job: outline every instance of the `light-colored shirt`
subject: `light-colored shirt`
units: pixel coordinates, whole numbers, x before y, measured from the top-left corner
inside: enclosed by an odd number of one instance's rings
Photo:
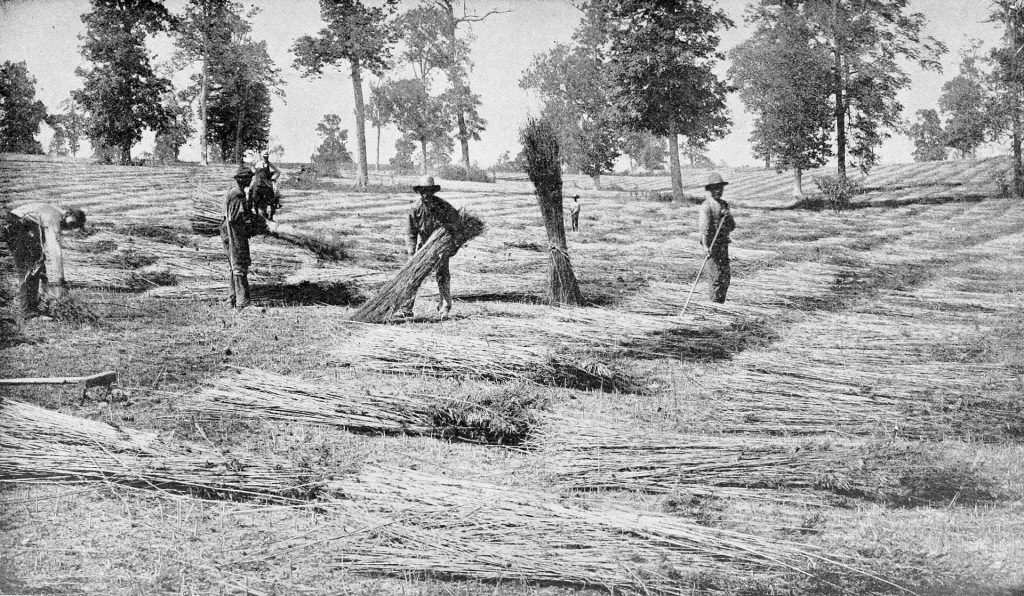
[[[701,245],[706,249],[712,249],[712,243],[718,248],[730,243],[730,234],[736,227],[727,202],[709,197],[701,205],[699,210],[698,231]],[[719,236],[715,239],[716,230]],[[720,222],[722,228],[718,232]]]
[[[45,262],[47,280],[49,284],[60,286],[65,285],[62,248],[60,243],[61,225],[66,214],[66,210],[48,203],[31,203],[12,208],[11,213],[22,220],[36,224],[39,228],[40,236]]]

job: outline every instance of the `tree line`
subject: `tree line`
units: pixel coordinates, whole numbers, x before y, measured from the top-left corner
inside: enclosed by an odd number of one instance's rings
[[[925,34],[925,16],[909,10],[909,0],[752,0],[744,16],[753,34],[726,55],[720,48],[720,34],[735,24],[710,0],[575,0],[582,16],[571,41],[536,55],[518,83],[540,99],[542,116],[555,130],[564,168],[600,179],[622,155],[649,169],[660,168],[667,155],[675,195],[682,196],[680,155],[701,166],[708,144],[727,135],[731,125],[725,98],[734,91],[756,119],[749,147],[769,167],[794,172],[794,194],[801,194],[801,173],[836,159],[838,177],[846,179],[848,165],[867,172],[878,162],[878,148],[892,133],[902,131],[914,138],[916,159],[944,158],[949,150],[970,157],[982,143],[1009,137],[1015,159],[1015,190],[1024,190],[1022,159],[1021,0],[992,0],[988,17],[1005,28],[1004,39],[984,55],[976,45],[962,56],[959,73],[944,86],[938,109],[918,112],[916,123],[903,122],[898,93],[909,85],[908,64],[938,71],[945,45]],[[146,129],[156,132],[155,157],[175,160],[182,145],[196,135],[203,164],[214,158],[238,162],[250,151],[268,149],[272,97],[284,94],[281,72],[267,53],[266,42],[253,39],[251,21],[258,10],[230,0],[189,0],[181,13],[171,14],[159,0],[92,0],[80,51],[87,64],[75,70],[83,84],[51,115],[34,97],[34,81],[23,63],[3,63],[3,151],[42,151],[34,137],[41,121],[55,129],[50,151],[76,154],[84,138],[112,161],[126,163]],[[457,146],[462,173],[471,171],[470,146],[486,129],[479,96],[471,87],[473,25],[502,11],[476,14],[454,0],[423,0],[401,13],[398,1],[320,0],[321,30],[292,41],[293,67],[306,77],[320,77],[330,68],[348,73],[354,93],[354,156],[347,150],[348,134],[338,114],[326,114],[316,129],[322,141],[314,158],[330,164],[355,163],[358,184],[366,185],[368,167],[366,121],[376,130],[376,164],[380,163],[381,128],[393,125],[400,133],[390,165],[394,168],[431,171],[449,164]],[[170,63],[154,67],[145,41],[160,32],[171,35],[176,49]],[[495,167],[522,167],[522,157],[506,153]],[[189,73],[189,85],[175,91],[170,80],[175,73]],[[724,77],[718,74],[727,57],[731,62]]]

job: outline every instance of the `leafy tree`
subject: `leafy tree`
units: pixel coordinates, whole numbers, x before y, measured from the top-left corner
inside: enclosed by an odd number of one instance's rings
[[[348,131],[341,129],[341,118],[335,114],[326,114],[315,129],[322,140],[321,144],[317,147],[313,159],[319,171],[334,175],[338,174],[342,165],[352,163],[352,157],[345,145],[348,139]]]
[[[81,141],[86,138],[87,122],[82,109],[70,96],[59,104],[59,108],[63,111],[55,117],[62,133],[67,146],[67,151],[73,158],[81,148]]]
[[[210,72],[211,85],[208,106],[208,131],[219,146],[224,157],[239,164],[244,160],[246,152],[260,150],[268,147],[273,94],[281,94],[282,79],[267,52],[266,41],[256,42],[249,38],[249,27],[247,23],[233,33],[230,48],[221,59],[211,65]]]
[[[208,129],[208,104],[211,84],[210,75],[212,64],[223,60],[226,52],[230,51],[232,36],[241,26],[242,5],[228,0],[189,0],[178,19],[179,24],[173,33],[175,45],[174,64],[180,69],[197,62],[201,65],[195,93],[198,99],[198,119],[201,165],[208,165],[210,135]]]
[[[148,35],[167,30],[171,23],[171,16],[161,3],[155,0],[91,0],[92,11],[81,17],[86,26],[82,49],[83,57],[94,67],[76,69],[76,74],[83,79],[83,87],[71,94],[87,113],[88,125],[87,134],[94,144],[119,149],[118,159],[121,164],[130,164],[130,149],[141,139],[143,129],[160,130],[169,120],[160,100],[171,88],[169,80],[156,75],[150,63],[150,56],[145,44]]]
[[[915,161],[921,162],[928,161],[940,161],[946,159],[946,147],[947,143],[946,134],[942,127],[938,113],[933,109],[917,110],[917,121],[908,127],[908,136],[913,140],[915,147],[913,155]]]
[[[990,78],[993,88],[993,96],[987,106],[992,119],[991,127],[995,137],[999,138],[1009,134],[1013,159],[1014,196],[1024,199],[1024,163],[1022,159],[1022,143],[1024,139],[1024,77],[1024,57],[1021,52],[1024,45],[1024,9],[1017,0],[992,0],[993,11],[989,20],[1002,24],[1005,28],[1003,44],[993,49],[990,54],[993,70]]]
[[[826,82],[831,79],[830,56],[816,41],[815,31],[804,17],[803,6],[797,0],[761,0],[760,4],[752,8],[746,20],[756,26],[753,35],[730,53],[733,61],[729,72],[748,111],[758,114],[751,139],[754,155],[774,164],[776,171],[792,170],[794,174],[793,196],[803,197],[802,172],[823,165],[831,155],[831,130],[834,111],[830,103],[830,90]]]
[[[630,159],[630,170],[632,171],[634,162],[646,170],[650,171],[662,168],[664,163],[667,152],[664,139],[645,131],[630,131],[623,137],[623,149]]]
[[[962,158],[974,157],[977,148],[986,141],[991,125],[991,118],[986,107],[989,99],[985,86],[985,77],[978,67],[976,58],[973,52],[978,46],[974,45],[971,50],[962,55],[959,74],[944,84],[938,102],[940,111],[947,116],[945,127],[945,141],[947,146],[957,151]]]
[[[674,198],[681,200],[683,195],[679,160],[678,135],[686,136],[692,141],[705,142],[723,137],[731,123],[726,115],[725,97],[729,88],[714,72],[715,64],[724,57],[718,50],[719,38],[717,32],[733,25],[725,13],[706,0],[693,0],[689,2],[665,2],[657,0],[592,0],[586,18],[604,28],[608,43],[607,66],[615,95],[613,99],[631,128],[668,138]]]
[[[368,183],[365,129],[366,120],[362,84],[362,75],[364,70],[380,77],[388,67],[391,49],[396,35],[385,19],[395,10],[398,0],[385,0],[383,7],[368,7],[358,0],[320,0],[321,19],[328,25],[315,36],[302,36],[293,43],[292,50],[296,57],[293,64],[305,76],[320,76],[325,66],[341,67],[342,63],[348,63],[354,92],[357,164],[357,184],[365,187]]]
[[[42,154],[42,146],[35,138],[41,123],[47,120],[47,112],[43,103],[35,98],[35,78],[31,76],[25,62],[14,63],[6,60],[0,67],[0,152],[12,152]]]
[[[164,99],[164,108],[170,119],[168,123],[156,133],[153,159],[159,162],[177,162],[181,148],[187,141],[194,131],[192,124],[193,117],[191,108],[187,105],[182,105],[174,93],[167,93]]]
[[[921,13],[907,13],[909,0],[805,0],[804,5],[806,17],[831,57],[829,86],[835,123],[837,168],[841,177],[846,177],[846,159],[848,154],[862,171],[867,172],[878,160],[877,149],[890,134],[888,130],[899,128],[902,106],[897,99],[898,92],[909,84],[909,77],[899,64],[901,59],[914,61],[923,69],[940,70],[939,58],[946,51],[943,44],[923,35],[925,19]]]
[[[470,167],[469,140],[480,140],[480,133],[486,128],[486,122],[479,114],[477,109],[480,104],[479,95],[472,93],[468,80],[468,74],[472,68],[472,63],[469,57],[469,47],[472,40],[471,34],[460,40],[457,30],[462,26],[483,21],[492,15],[508,11],[492,10],[482,15],[468,13],[464,3],[461,17],[456,15],[453,0],[431,0],[437,12],[440,24],[439,33],[434,39],[447,54],[443,69],[450,84],[449,89],[445,92],[446,100],[450,105],[450,111],[454,114],[457,128],[456,137],[460,141],[461,153],[461,165],[468,171]]]
[[[412,156],[416,148],[414,141],[407,135],[399,138],[395,144],[395,153],[389,162],[393,171],[397,173],[415,172],[416,168]]]
[[[620,154],[621,135],[620,116],[612,102],[611,83],[597,44],[583,45],[589,41],[584,23],[575,36],[577,43],[572,46],[560,44],[548,52],[536,56],[520,81],[520,87],[534,90],[543,103],[541,120],[554,129],[560,149],[560,159],[572,169],[590,176],[599,187],[601,174],[612,170],[615,161]]]
[[[428,143],[437,142],[442,137],[447,137],[449,117],[446,104],[438,98],[430,95],[427,85],[423,80],[417,78],[389,81],[381,88],[385,98],[380,103],[386,111],[386,119],[395,124],[399,131],[420,144],[422,173],[427,175],[430,162],[428,155]]]
[[[391,111],[389,107],[382,104],[388,100],[386,93],[379,83],[375,84],[370,84],[370,100],[366,107],[366,118],[373,125],[376,130],[375,169],[380,170],[380,145],[381,129],[388,124],[388,115]]]

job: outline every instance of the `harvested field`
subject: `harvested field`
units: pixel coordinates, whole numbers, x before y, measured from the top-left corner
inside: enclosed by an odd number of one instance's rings
[[[646,200],[646,192],[670,189],[667,177],[604,177],[607,191],[582,190],[581,232],[568,234],[569,251],[586,307],[544,307],[548,243],[526,175],[487,184],[442,181],[439,195],[485,220],[487,232],[467,243],[452,260],[452,318],[438,321],[434,280],[422,283],[414,319],[390,324],[353,323],[350,316],[405,263],[403,217],[413,193],[360,192],[339,181],[284,193],[279,221],[342,239],[347,259],[334,261],[273,238],[252,241],[254,306],[236,313],[226,306],[228,269],[220,238],[192,232],[192,203],[208,204],[231,188],[231,167],[134,168],[11,158],[0,162],[8,203],[73,198],[88,214],[89,228],[64,237],[72,295],[99,320],[27,323],[3,329],[0,377],[82,376],[110,368],[120,375],[114,387],[0,386],[0,593],[191,594],[774,594],[1012,594],[1024,587],[1024,339],[1024,204],[998,196],[1005,159],[881,166],[864,179],[854,210],[839,212],[793,208],[788,176],[752,169],[723,172],[738,228],[732,237],[733,279],[726,304],[712,304],[701,281],[684,315],[679,315],[703,256],[695,235],[696,205]],[[707,172],[694,169],[683,176],[687,194],[698,196]],[[9,281],[12,264],[0,244],[0,270]],[[569,176],[566,189],[587,189],[590,180]]]

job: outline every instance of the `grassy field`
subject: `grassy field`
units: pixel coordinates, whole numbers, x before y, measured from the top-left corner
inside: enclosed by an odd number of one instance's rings
[[[344,179],[322,189],[286,191],[279,220],[343,235],[348,259],[330,263],[276,239],[254,239],[252,281],[257,305],[235,314],[227,306],[227,267],[218,238],[194,235],[188,225],[192,199],[218,197],[230,188],[230,168],[127,168],[11,158],[0,161],[0,182],[10,205],[39,200],[82,206],[89,216],[88,230],[64,236],[72,293],[98,317],[96,321],[27,323],[2,345],[0,377],[75,376],[116,369],[120,380],[112,390],[37,386],[0,389],[0,593],[221,594],[1002,594],[1024,594],[1024,204],[1004,197],[1007,161],[995,160],[881,166],[860,181],[866,192],[845,212],[793,209],[788,176],[752,169],[723,171],[738,227],[732,238],[733,282],[726,305],[709,304],[703,281],[685,315],[678,316],[703,258],[695,235],[696,205],[639,199],[670,186],[664,177],[606,176],[599,191],[584,178],[567,178],[566,190],[582,194],[581,232],[569,234],[570,251],[587,307],[557,310],[543,304],[548,246],[531,185],[520,177],[491,184],[442,182],[441,196],[480,215],[489,229],[452,259],[453,317],[437,321],[433,280],[422,287],[415,321],[392,325],[356,325],[346,319],[404,260],[403,215],[414,194],[387,187],[356,193]],[[706,171],[686,174],[686,193],[700,197]],[[0,245],[0,269],[11,279],[11,259]]]

